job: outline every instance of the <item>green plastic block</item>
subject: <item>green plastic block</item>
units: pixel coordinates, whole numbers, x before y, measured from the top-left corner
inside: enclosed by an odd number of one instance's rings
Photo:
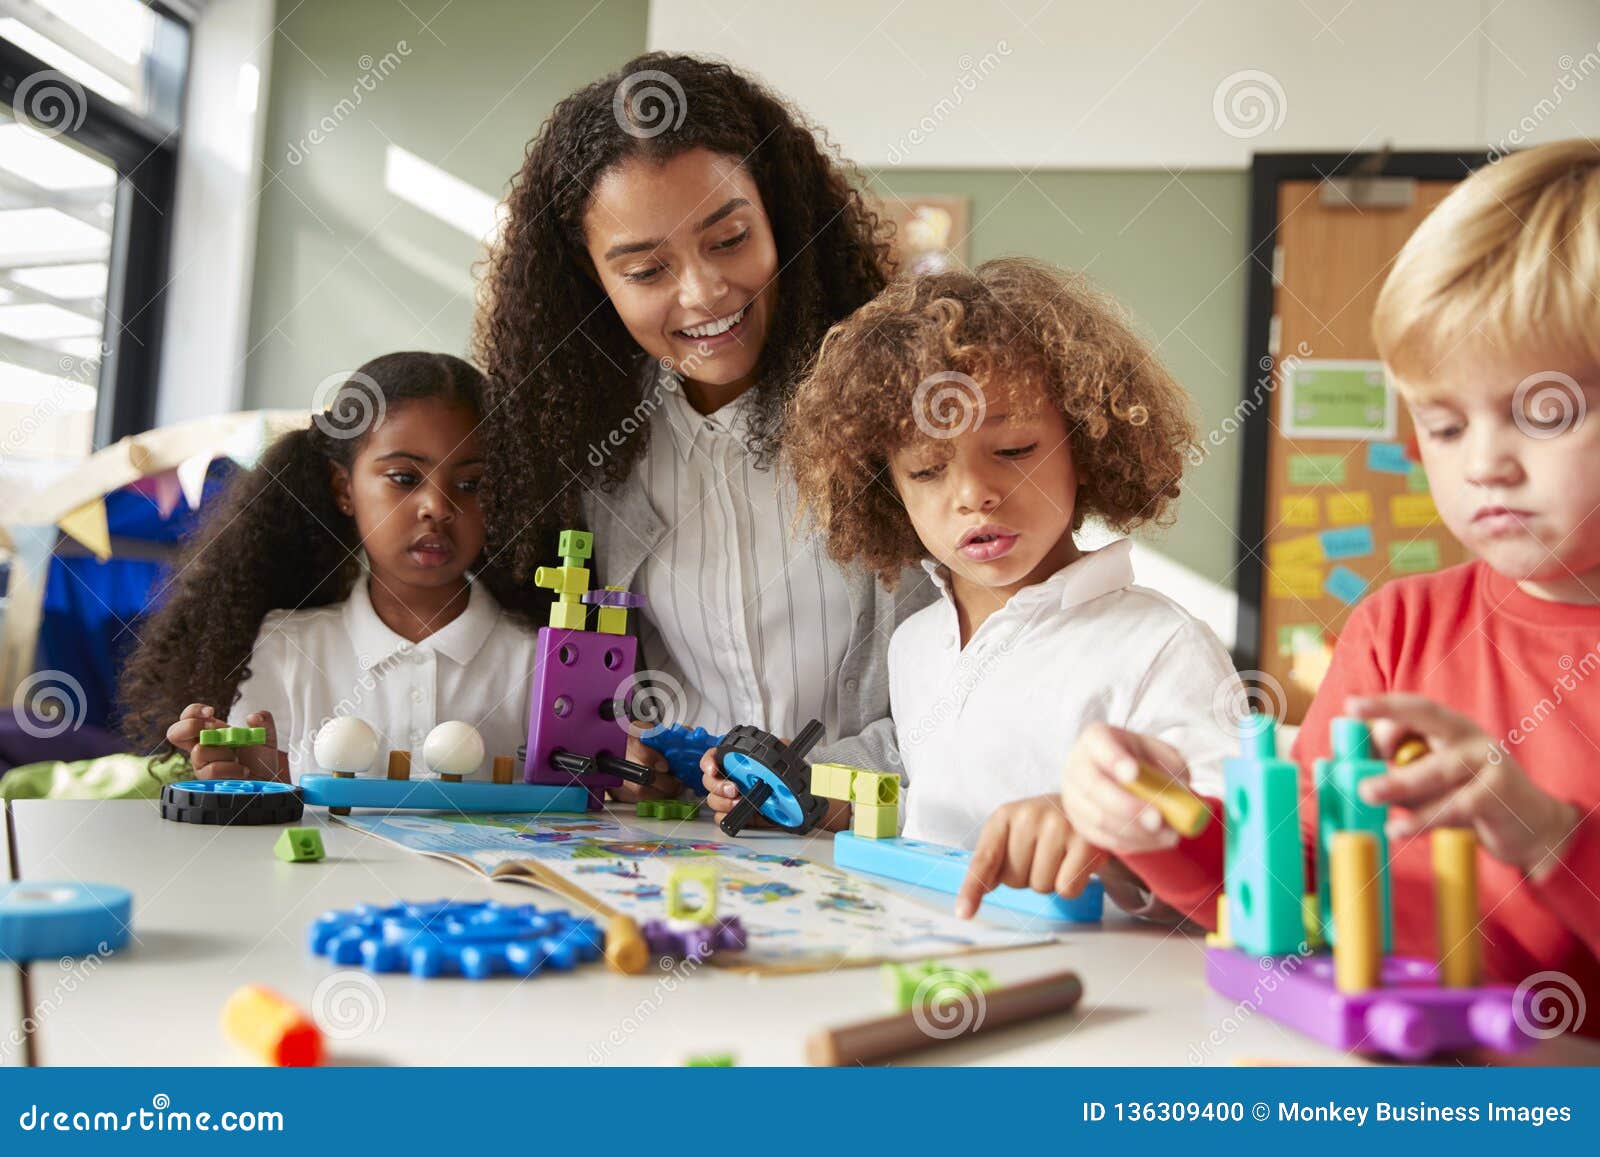
[[[597,610],[597,630],[601,633],[616,635],[625,635],[627,631],[627,622],[628,608],[600,606]]]
[[[897,775],[884,772],[857,770],[854,775],[851,788],[851,800],[856,803],[880,806],[897,806],[900,798],[900,782]]]
[[[1316,862],[1318,882],[1318,906],[1323,934],[1330,942],[1334,939],[1329,874],[1329,851],[1335,831],[1371,831],[1377,840],[1379,863],[1380,912],[1383,952],[1392,953],[1392,926],[1389,851],[1384,828],[1388,812],[1387,805],[1371,805],[1361,799],[1357,787],[1363,780],[1388,772],[1386,762],[1372,757],[1370,729],[1364,721],[1337,717],[1331,723],[1332,758],[1316,761],[1314,766],[1318,811]]]
[[[858,803],[853,806],[852,830],[856,835],[871,838],[894,838],[898,833],[898,808],[894,806],[879,806]]]
[[[558,553],[565,560],[587,560],[592,558],[593,546],[593,533],[579,530],[568,529],[560,532],[558,539]]]
[[[1298,769],[1294,763],[1276,757],[1275,719],[1253,714],[1241,725],[1242,755],[1225,760],[1225,889],[1228,900],[1229,935],[1240,951],[1259,956],[1296,953],[1305,938],[1304,909],[1304,868],[1298,816]]]
[[[711,1053],[694,1055],[687,1057],[684,1062],[685,1067],[736,1067],[736,1060],[733,1053]]]
[[[274,846],[274,853],[276,857],[287,862],[309,862],[322,860],[325,854],[319,830],[312,828],[290,828],[282,832]]]
[[[819,797],[848,802],[851,797],[851,783],[857,769],[845,765],[829,763],[812,763],[810,793]]]
[[[559,595],[576,597],[588,592],[591,574],[587,568],[563,565],[559,567],[542,567],[536,568],[534,579],[537,586],[555,591]]]
[[[233,727],[212,729],[201,729],[198,742],[202,746],[216,746],[234,748],[265,744],[267,740],[265,728]]]
[[[909,1011],[915,1007],[931,1007],[951,1002],[964,1003],[995,986],[991,976],[986,970],[965,970],[953,968],[936,961],[927,961],[911,966],[889,963],[882,965],[882,971],[890,997],[899,1011]]]
[[[674,800],[648,800],[636,802],[636,818],[644,818],[674,820],[688,820],[697,818],[701,804]]]
[[[716,866],[711,864],[682,865],[672,870],[668,878],[666,892],[667,915],[669,919],[687,920],[703,924],[714,923],[717,909],[717,892],[719,876]],[[685,903],[684,890],[686,884],[699,884],[706,894],[697,907]]]
[[[586,622],[586,606],[575,599],[561,598],[550,606],[549,623],[550,628],[569,630],[584,630]]]

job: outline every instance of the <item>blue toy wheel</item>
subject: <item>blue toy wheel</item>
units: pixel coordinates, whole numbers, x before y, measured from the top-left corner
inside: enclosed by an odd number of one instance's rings
[[[303,797],[298,787],[281,782],[250,780],[194,780],[167,784],[162,791],[160,805],[163,818],[180,822],[208,825],[236,824],[249,826],[292,823],[303,816]]]

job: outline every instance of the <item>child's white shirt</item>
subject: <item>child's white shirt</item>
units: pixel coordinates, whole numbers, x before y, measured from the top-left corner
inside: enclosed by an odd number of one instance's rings
[[[507,614],[481,583],[471,582],[467,607],[460,615],[424,640],[412,644],[383,623],[372,606],[364,573],[345,602],[301,610],[268,612],[262,624],[250,659],[251,671],[229,713],[229,725],[241,726],[252,711],[272,711],[280,748],[289,754],[292,778],[317,770],[311,750],[317,729],[334,716],[355,716],[372,725],[381,746],[372,775],[384,776],[388,750],[409,750],[414,774],[423,771],[422,748],[427,735],[438,723],[460,719],[479,729],[485,744],[485,761],[473,778],[487,778],[494,755],[514,755],[526,740],[537,634]]]
[[[906,836],[971,849],[988,817],[1005,802],[1061,792],[1061,776],[1070,750],[1086,726],[1099,721],[1164,740],[1185,756],[1196,792],[1221,798],[1223,761],[1238,745],[1231,721],[1243,699],[1240,681],[1227,652],[1210,629],[1158,592],[1132,585],[1131,542],[1124,538],[1083,556],[1042,582],[1023,589],[980,625],[962,650],[957,612],[943,567],[924,563],[943,591],[942,599],[912,615],[896,630],[889,648],[891,706],[907,784]]]

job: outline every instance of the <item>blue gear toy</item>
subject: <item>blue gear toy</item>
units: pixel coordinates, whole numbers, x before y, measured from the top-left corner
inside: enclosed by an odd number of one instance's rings
[[[310,928],[310,949],[338,964],[357,965],[376,973],[407,971],[420,978],[460,975],[475,980],[502,974],[529,976],[548,967],[564,971],[600,958],[604,945],[603,932],[596,923],[561,910],[540,911],[532,905],[507,906],[494,902],[469,903],[437,901],[389,906],[362,905],[352,910],[333,910],[318,918]]]
[[[679,724],[671,724],[654,729],[641,735],[641,742],[661,753],[667,759],[671,773],[700,797],[708,795],[699,766],[704,753],[720,745],[724,736],[711,734],[701,727],[689,729]]]

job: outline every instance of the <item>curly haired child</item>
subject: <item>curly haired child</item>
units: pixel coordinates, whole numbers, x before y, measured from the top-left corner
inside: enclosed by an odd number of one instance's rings
[[[986,891],[999,884],[1076,895],[1098,863],[1096,853],[1067,824],[1059,796],[1059,771],[1079,732],[1096,721],[1158,734],[1185,758],[1197,788],[1214,789],[1232,739],[1213,704],[1236,702],[1237,677],[1223,646],[1207,628],[1166,597],[1134,585],[1127,538],[1088,552],[1073,535],[1091,517],[1121,532],[1165,519],[1177,494],[1191,430],[1186,396],[1111,304],[1080,279],[1032,261],[1006,258],[959,271],[901,280],[828,333],[813,373],[795,397],[785,447],[805,509],[814,516],[836,561],[863,565],[891,584],[908,564],[922,564],[944,595],[898,628],[889,649],[892,712],[907,785],[906,835],[975,849],[956,911],[971,916]],[[1112,889],[1119,902],[1142,907],[1129,889]],[[1183,776],[1184,760],[1171,760],[1169,771]]]
[[[1403,246],[1378,297],[1372,321],[1376,346],[1414,419],[1423,464],[1442,523],[1477,557],[1454,568],[1392,581],[1360,604],[1340,634],[1333,661],[1299,733],[1293,753],[1302,770],[1301,826],[1308,848],[1315,846],[1314,761],[1329,755],[1330,720],[1342,714],[1370,719],[1377,752],[1388,759],[1406,737],[1422,737],[1430,753],[1361,784],[1366,802],[1388,806],[1389,869],[1395,952],[1428,957],[1435,953],[1430,831],[1438,827],[1472,828],[1480,845],[1477,870],[1484,972],[1490,980],[1517,984],[1532,975],[1558,973],[1594,1002],[1600,998],[1600,777],[1593,772],[1600,704],[1583,680],[1600,666],[1600,425],[1600,330],[1595,326],[1593,288],[1600,275],[1600,153],[1595,141],[1572,139],[1513,154],[1465,178],[1427,217]],[[1145,736],[1100,734],[1069,765],[1063,785],[1069,816],[1103,848],[1130,859],[1163,899],[1211,926],[1223,877],[1222,824],[1175,848],[1157,848],[1129,821],[1124,794],[1104,787],[1120,763],[1144,756]],[[1600,1037],[1600,1017],[1572,1024],[1581,1034]]]
[[[484,530],[477,494],[485,468],[478,438],[484,378],[471,364],[447,355],[404,351],[370,360],[341,384],[325,412],[271,444],[256,467],[237,476],[178,558],[164,603],[138,629],[140,641],[123,673],[123,732],[144,752],[185,751],[200,777],[296,779],[310,764],[310,745],[319,726],[335,714],[354,714],[373,725],[386,749],[417,750],[436,722],[462,719],[480,729],[490,753],[512,753],[524,737],[536,637],[522,619],[532,608],[501,565],[483,556]],[[235,750],[196,745],[201,729],[226,725],[266,727],[267,744]]]

